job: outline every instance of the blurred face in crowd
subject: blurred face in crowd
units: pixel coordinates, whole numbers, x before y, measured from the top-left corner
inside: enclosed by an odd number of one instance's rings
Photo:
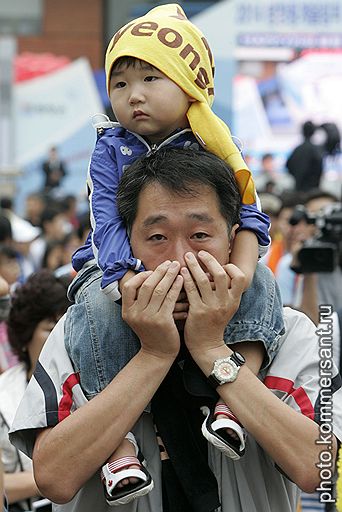
[[[20,267],[18,262],[16,258],[10,258],[4,255],[0,255],[0,274],[10,286],[18,281],[20,274]]]
[[[64,214],[60,213],[61,214],[56,215],[53,219],[44,223],[44,230],[46,238],[52,240],[59,240],[63,239],[66,233],[67,220]]]
[[[290,219],[293,212],[293,207],[283,207],[280,211],[278,217],[277,226],[282,236],[287,250],[289,250],[289,249],[291,242],[291,227],[289,223],[289,219]]]

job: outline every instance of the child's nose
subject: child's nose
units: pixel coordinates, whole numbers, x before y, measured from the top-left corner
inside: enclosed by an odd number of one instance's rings
[[[142,103],[144,100],[144,96],[142,92],[140,90],[136,89],[131,92],[129,100],[130,105],[134,105],[138,103]]]

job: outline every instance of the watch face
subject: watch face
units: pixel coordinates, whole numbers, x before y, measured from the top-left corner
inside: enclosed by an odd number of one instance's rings
[[[219,381],[224,382],[231,382],[235,380],[238,372],[238,368],[230,362],[228,361],[223,361],[225,362],[220,362],[216,367],[214,371],[216,377]]]

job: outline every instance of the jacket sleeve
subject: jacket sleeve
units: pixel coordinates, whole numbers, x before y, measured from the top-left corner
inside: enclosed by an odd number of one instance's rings
[[[266,254],[270,244],[269,230],[270,228],[270,220],[267,214],[263,213],[259,207],[258,209],[257,203],[250,205],[242,205],[240,216],[240,225],[239,230],[248,230],[254,232],[257,237],[258,241],[259,251],[259,257],[262,257]],[[259,201],[258,197],[257,199],[258,203]]]
[[[118,288],[118,282],[128,269],[143,270],[141,261],[132,257],[130,243],[122,220],[118,213],[116,200],[117,190],[121,175],[117,165],[114,149],[108,144],[106,135],[98,139],[97,143],[90,162],[87,181],[90,206],[90,217],[92,229],[92,247],[98,266],[103,270],[103,276],[101,284],[102,291],[110,296],[113,300],[117,300],[121,297]]]

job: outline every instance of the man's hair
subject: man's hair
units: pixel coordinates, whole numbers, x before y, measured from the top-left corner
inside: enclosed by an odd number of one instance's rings
[[[117,198],[117,206],[126,228],[130,232],[137,214],[139,195],[145,187],[152,183],[157,183],[161,186],[180,196],[196,196],[200,194],[198,186],[207,186],[216,192],[220,212],[226,221],[229,233],[234,224],[239,223],[239,217],[241,202],[241,198],[235,177],[233,172],[224,161],[211,153],[187,149],[163,148],[154,153],[137,159],[124,173],[119,184]]]

